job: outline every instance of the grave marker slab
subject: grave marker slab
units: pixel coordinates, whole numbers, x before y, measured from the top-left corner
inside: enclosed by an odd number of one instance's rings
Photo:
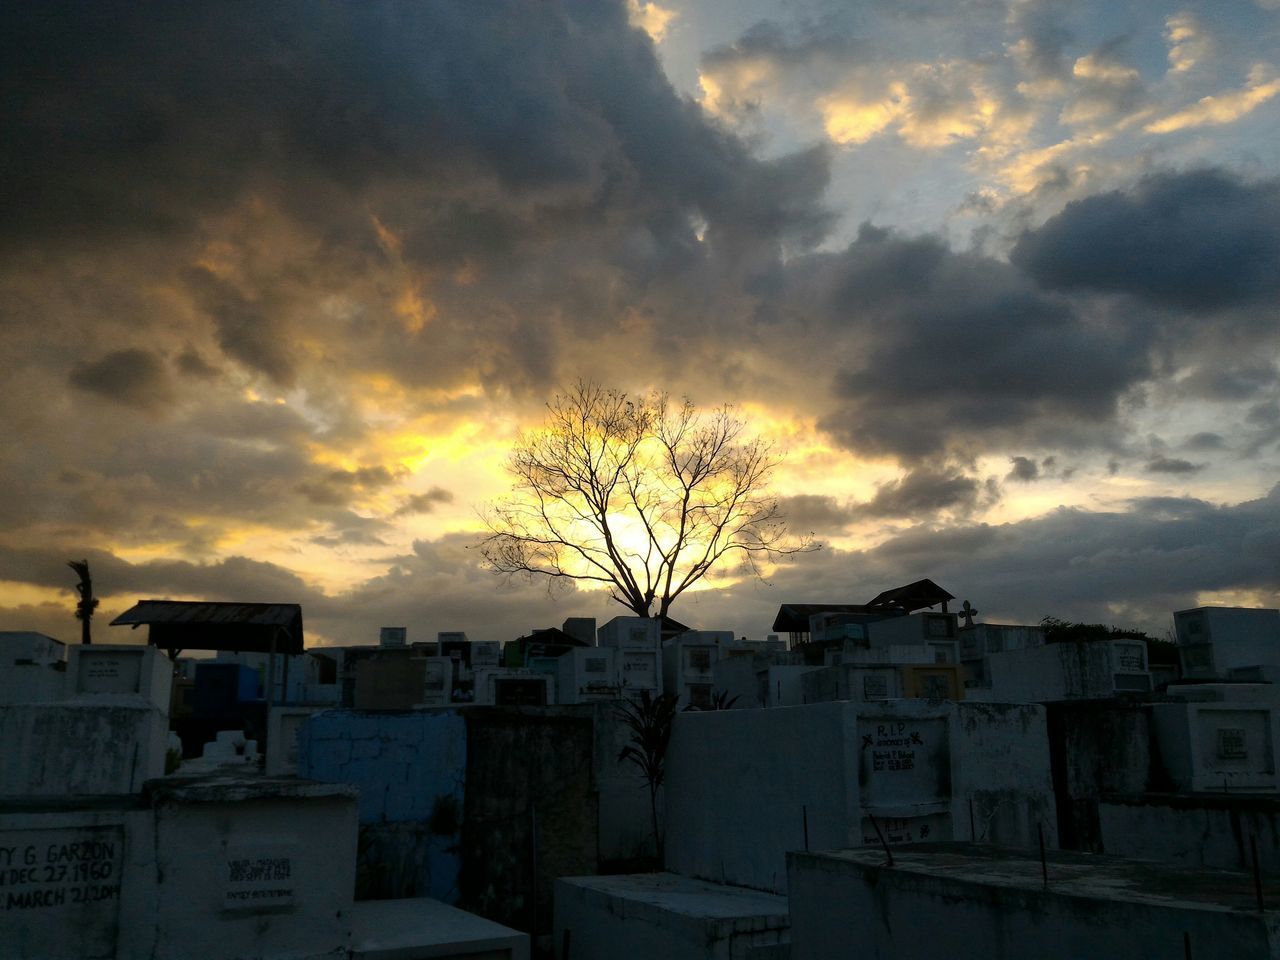
[[[125,857],[123,827],[114,826],[0,831],[0,945],[6,956],[54,959],[64,958],[113,958],[116,952],[121,881]]]

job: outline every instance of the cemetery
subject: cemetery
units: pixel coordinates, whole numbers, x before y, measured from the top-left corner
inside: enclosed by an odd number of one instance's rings
[[[298,609],[283,605],[141,603],[121,624],[150,626],[149,643],[69,645],[32,633],[1,633],[0,933],[15,958],[558,957],[816,958],[846,956],[851,931],[866,957],[924,958],[946,942],[988,955],[1016,955],[1033,930],[1050,931],[1047,956],[1246,956],[1280,956],[1280,786],[1278,778],[1280,627],[1270,611],[1205,608],[1175,613],[1176,639],[1163,650],[1135,637],[1060,637],[1038,625],[984,624],[946,610],[941,588],[925,580],[864,605],[785,605],[766,640],[635,617],[575,618],[504,644],[449,630],[428,643],[387,627],[376,646],[306,649]],[[646,774],[625,756],[639,742],[625,718],[669,698],[671,707],[652,810]]]

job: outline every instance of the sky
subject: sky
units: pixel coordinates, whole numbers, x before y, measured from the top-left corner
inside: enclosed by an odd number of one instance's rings
[[[71,559],[89,558],[100,600],[95,640],[130,640],[106,621],[142,598],[301,602],[309,644],[375,643],[379,625],[405,625],[412,641],[449,629],[500,641],[574,617],[626,614],[603,594],[495,577],[476,550],[484,507],[509,489],[504,463],[520,432],[538,426],[548,398],[580,377],[629,391],[663,390],[709,408],[728,403],[784,457],[773,483],[792,528],[823,544],[752,578],[729,566],[671,609],[685,624],[764,637],[781,602],[854,602],[928,576],[994,622],[1036,623],[1045,615],[1166,631],[1173,610],[1204,604],[1280,607],[1280,0],[941,0],[605,2],[175,4],[98,1],[3,5],[0,17],[0,424],[0,627],[77,639]]]

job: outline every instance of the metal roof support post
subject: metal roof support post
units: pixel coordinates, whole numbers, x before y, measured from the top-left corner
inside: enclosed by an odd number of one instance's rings
[[[266,713],[261,734],[260,752],[261,762],[265,765],[267,741],[269,737],[270,719],[274,701],[274,690],[277,646],[277,639],[281,628],[277,627],[271,631],[266,686]]]

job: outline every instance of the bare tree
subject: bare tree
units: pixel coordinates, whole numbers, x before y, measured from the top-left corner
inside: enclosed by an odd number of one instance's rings
[[[573,388],[549,401],[544,427],[521,436],[507,466],[515,481],[512,495],[492,505],[485,516],[490,533],[479,546],[490,567],[497,572],[603,584],[615,600],[641,617],[666,616],[673,602],[726,558],[735,557],[754,575],[760,576],[759,562],[817,548],[808,538],[790,539],[776,499],[768,490],[768,479],[778,460],[767,441],[744,435],[745,424],[727,406],[701,414],[688,399],[674,404],[665,393],[638,397],[580,380]]]

